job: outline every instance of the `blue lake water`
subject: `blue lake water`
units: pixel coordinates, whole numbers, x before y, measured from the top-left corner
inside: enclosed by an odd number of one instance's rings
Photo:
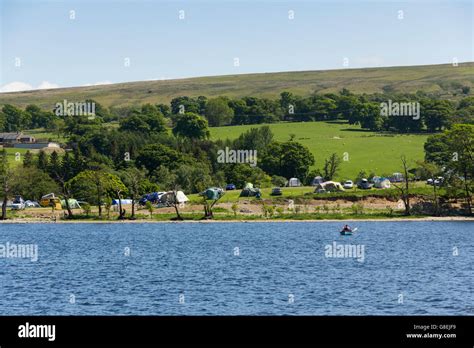
[[[358,229],[353,236],[339,236],[342,222],[232,223],[119,224],[0,224],[0,244],[38,244],[38,261],[0,256],[0,315],[474,315],[474,222],[415,222],[352,222]],[[339,254],[346,257],[328,257],[333,245],[355,245],[360,254]]]

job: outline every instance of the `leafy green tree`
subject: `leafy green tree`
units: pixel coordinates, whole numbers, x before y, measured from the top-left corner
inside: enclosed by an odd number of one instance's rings
[[[146,204],[146,208],[150,214],[150,219],[152,219],[152,215],[153,215],[154,208],[153,204],[149,201],[147,201]]]
[[[175,181],[176,185],[172,186],[179,186],[186,192],[198,193],[211,186],[213,182],[210,173],[209,167],[204,164],[200,163],[195,163],[191,164],[182,164],[173,172],[176,178]]]
[[[451,129],[445,131],[444,133],[431,136],[427,139],[425,146],[425,158],[427,162],[432,162],[443,168],[446,176],[448,176],[448,181],[454,192],[459,188],[464,192],[468,213],[472,216],[472,196],[474,189],[473,185],[474,173],[474,125],[460,124],[458,125],[453,125]]]
[[[57,184],[51,179],[47,173],[34,167],[30,167],[26,170],[18,170],[13,173],[11,184],[11,193],[14,195],[21,195],[23,198],[33,200],[40,200],[43,195],[50,193],[56,193],[60,192]]]
[[[85,102],[90,104],[94,103],[95,105],[95,117],[101,120],[102,121],[108,122],[110,121],[112,117],[111,117],[109,109],[98,102],[92,99],[86,99]]]
[[[68,218],[72,218],[73,214],[72,210],[69,203],[71,196],[70,188],[67,182],[71,179],[81,171],[76,169],[74,165],[74,160],[71,156],[69,152],[66,152],[62,158],[62,160],[54,151],[51,155],[51,159],[47,167],[49,176],[59,185],[61,194],[65,201],[65,205],[68,212]]]
[[[323,169],[323,175],[322,175],[325,181],[333,180],[340,168],[342,161],[340,157],[335,153],[332,153],[329,158],[325,160],[324,166]]]
[[[5,104],[2,109],[2,114],[4,115],[5,123],[4,129],[8,132],[15,132],[20,131],[27,128],[31,125],[31,116],[24,111],[14,106],[9,104]]]
[[[58,153],[55,151],[53,151],[50,156],[49,162],[47,165],[46,171],[51,175],[53,173],[58,170],[61,166],[61,160],[59,157]]]
[[[6,123],[7,123],[6,119],[6,115],[0,110],[0,132],[2,132],[6,130]]]
[[[318,95],[311,98],[312,105],[311,109],[314,116],[313,116],[315,120],[332,119],[337,118],[337,114],[335,111],[337,108],[337,104],[333,99],[323,96],[318,96]]]
[[[149,144],[144,147],[138,154],[136,161],[137,167],[144,167],[149,171],[147,172],[152,172],[161,166],[165,166],[172,169],[177,168],[179,164],[183,162],[183,158],[181,154],[175,150],[171,148],[161,144]]]
[[[123,131],[127,131],[143,133],[149,133],[151,130],[150,126],[143,117],[139,114],[136,113],[120,121],[120,130]]]
[[[234,149],[249,150],[257,150],[257,157],[259,154],[263,156],[271,142],[273,141],[273,134],[269,126],[262,126],[258,128],[252,128],[243,133],[234,141],[233,145]]]
[[[219,98],[214,98],[209,100],[206,105],[205,114],[206,117],[210,126],[214,126],[216,127],[230,124],[232,120],[234,113],[233,109],[229,107],[228,102],[225,98],[221,97],[217,97]]]
[[[357,112],[358,106],[360,103],[359,99],[353,95],[341,95],[338,100],[336,112],[342,118],[348,120],[349,124],[355,124],[359,122],[359,120]]]
[[[160,133],[166,131],[166,123],[165,119],[163,115],[156,106],[150,104],[146,104],[142,106],[141,112],[145,117],[145,119],[150,128],[152,132]]]
[[[41,128],[41,127],[45,128],[50,129],[51,125],[54,121],[59,120],[53,112],[41,110],[37,105],[31,104],[26,107],[25,111],[30,115],[31,121],[31,128]]]
[[[205,139],[209,138],[210,134],[208,127],[208,122],[202,117],[194,113],[184,113],[176,116],[175,123],[173,130],[173,134],[178,137],[181,137],[193,139]]]
[[[54,118],[47,124],[45,128],[49,131],[54,133],[55,134],[57,139],[60,139],[61,135],[65,132],[66,128],[66,124],[64,120],[59,118]]]
[[[164,115],[162,116],[169,117],[171,114],[171,110],[170,106],[169,106],[165,104],[157,104],[156,107],[160,113],[161,112]]]
[[[34,165],[34,161],[32,153],[28,150],[27,150],[24,156],[23,163],[23,165],[25,168],[30,167]]]
[[[436,134],[428,137],[424,145],[425,157],[425,161],[435,163],[441,166],[449,162],[452,157],[452,153],[450,153],[450,148],[446,133],[441,134]]]
[[[261,162],[261,168],[270,175],[278,175],[287,178],[296,177],[304,181],[308,173],[309,169],[315,162],[314,157],[308,148],[295,141],[290,141],[288,142],[274,142],[270,144],[265,156]]]
[[[295,106],[296,100],[296,98],[291,92],[285,91],[280,94],[280,106],[285,109],[285,111],[289,112],[289,106],[291,105]]]
[[[162,165],[159,166],[159,167],[152,172],[150,176],[152,177],[150,179],[154,184],[155,182],[159,190],[166,191],[175,184],[176,180],[176,175],[169,170],[166,166]]]
[[[271,177],[264,172],[261,168],[257,167],[253,167],[247,164],[238,163],[236,164],[227,164],[223,169],[225,173],[226,181],[234,184],[239,188],[243,188],[246,183],[249,182],[253,183],[256,186],[261,188],[270,187],[271,185]]]
[[[376,103],[371,103],[365,102],[367,103],[363,103],[357,104],[356,109],[356,113],[358,118],[358,122],[361,126],[363,128],[369,129],[374,131],[378,131],[382,129],[383,125],[383,118],[380,112],[380,106]]]
[[[463,98],[459,103],[458,107],[452,119],[452,123],[474,124],[474,96],[470,96],[470,97]]]
[[[137,200],[141,195],[145,194],[149,186],[149,182],[147,186],[147,180],[143,171],[138,169],[134,167],[130,167],[126,169],[119,172],[119,176],[127,189],[129,194],[132,201],[132,208],[131,219],[135,219],[135,205]]]
[[[424,100],[421,105],[421,112],[423,116],[424,121],[429,132],[433,132],[442,130],[446,128],[450,125],[451,121],[450,119],[454,112],[454,108],[453,104],[449,101],[445,100]]]
[[[45,171],[47,171],[49,164],[49,156],[45,151],[41,150],[40,150],[38,154],[37,163],[37,167],[42,170]]]
[[[248,119],[249,119],[248,114],[248,109],[247,105],[244,100],[240,99],[236,99],[238,100],[233,100],[229,101],[229,107],[231,107],[234,113],[234,116],[232,122],[234,124],[241,125],[250,123]]]
[[[287,182],[286,178],[282,177],[282,176],[275,175],[271,177],[271,181],[272,185],[279,187],[283,187],[285,186]]]
[[[0,153],[0,194],[3,198],[1,220],[5,220],[7,217],[7,205],[8,199],[11,193],[11,175],[12,173],[9,166],[7,151],[4,148]]]
[[[401,156],[402,168],[402,172],[404,181],[400,184],[392,183],[392,184],[400,193],[400,197],[404,203],[405,211],[405,215],[411,215],[410,196],[410,191],[411,187],[410,182],[410,170],[408,161],[404,155]]]
[[[77,175],[68,182],[68,185],[76,198],[78,197],[91,203],[98,206],[99,213],[99,217],[102,217],[102,205],[104,202],[104,197],[111,197],[111,195],[117,195],[119,200],[122,199],[121,194],[126,191],[126,187],[122,182],[119,177],[101,170],[85,170]],[[120,218],[123,218],[123,213],[121,208],[121,204],[119,204],[120,208]]]
[[[177,97],[171,100],[171,110],[172,114],[178,114],[183,112],[186,113],[190,113],[203,114],[204,109],[205,105],[205,97],[200,97],[196,99],[186,96],[180,96],[182,97]]]

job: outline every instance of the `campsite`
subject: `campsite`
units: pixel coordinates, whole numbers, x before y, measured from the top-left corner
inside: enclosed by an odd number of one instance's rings
[[[120,215],[120,205],[128,213],[132,211],[132,202],[136,211],[136,221],[167,221],[175,217],[177,208],[184,220],[194,221],[203,219],[203,196],[206,200],[217,203],[212,207],[213,218],[217,220],[255,220],[290,219],[303,220],[326,219],[360,219],[395,218],[403,216],[404,208],[395,188],[384,185],[370,184],[374,187],[369,190],[361,188],[344,189],[341,183],[332,181],[320,182],[317,178],[312,186],[296,186],[294,180],[292,186],[278,187],[278,195],[273,194],[274,188],[258,188],[248,182],[242,189],[226,191],[221,188],[210,188],[201,193],[187,195],[181,191],[154,192],[146,194],[134,202],[129,198],[113,199],[110,205],[102,205],[108,214],[101,219],[97,218],[98,207],[92,207],[86,202],[69,199],[69,206],[74,211],[75,219],[95,220],[116,220]],[[7,207],[12,209],[11,214],[14,220],[47,221],[59,221],[66,212],[65,200],[60,200],[52,194],[43,196],[40,203],[33,201],[19,210],[12,207],[14,201],[9,201]],[[432,188],[422,181],[413,183],[413,196],[412,204],[415,206],[423,201],[422,197],[431,194]],[[411,218],[422,218],[427,215],[419,213]],[[385,182],[375,176],[374,182]]]

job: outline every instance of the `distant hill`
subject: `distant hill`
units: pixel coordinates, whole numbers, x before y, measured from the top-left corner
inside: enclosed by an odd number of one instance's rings
[[[93,99],[106,106],[115,106],[136,105],[146,103],[168,103],[172,98],[183,95],[192,96],[202,95],[210,97],[223,95],[233,97],[254,96],[276,98],[281,92],[286,90],[304,96],[316,92],[321,93],[336,92],[344,88],[356,93],[370,93],[387,91],[404,92],[415,92],[419,90],[436,93],[451,98],[460,95],[461,86],[470,86],[474,91],[474,63],[461,63],[455,68],[451,64],[420,66],[395,67],[289,72],[231,75],[168,80],[133,82],[96,86],[66,88],[8,93],[0,93],[0,104],[11,103],[21,107],[33,103],[45,108],[51,108],[55,103],[66,99],[70,101],[81,101],[85,99]]]

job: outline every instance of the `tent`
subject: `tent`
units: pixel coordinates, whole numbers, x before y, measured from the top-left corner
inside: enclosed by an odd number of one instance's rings
[[[374,187],[376,188],[380,188],[384,189],[392,187],[389,179],[382,177],[378,177],[373,179],[374,183]]]
[[[328,182],[321,183],[317,185],[314,192],[317,193],[334,192],[345,191],[341,183],[332,181],[326,181]]]
[[[77,200],[75,199],[68,199],[68,203],[70,208],[73,209],[81,209],[81,207]],[[63,209],[66,209],[66,202],[65,200],[61,200],[61,205]]]
[[[146,194],[139,200],[139,204],[142,205],[144,205],[149,201],[154,204],[158,203],[160,198],[166,192],[153,192],[151,193]]]
[[[165,203],[163,204],[170,203],[174,203],[175,201],[174,193],[173,191],[169,191],[160,196],[159,201],[161,203]],[[177,203],[184,203],[190,200],[188,198],[183,192],[184,191],[176,191],[176,199]]]
[[[120,199],[120,203],[123,205],[133,204],[132,203],[132,199]],[[112,201],[112,205],[119,205],[119,199],[113,199]]]
[[[224,191],[222,188],[212,187],[211,187],[200,193],[200,195],[206,198],[206,200],[216,200],[220,198],[224,193]]]
[[[301,186],[301,183],[299,179],[297,178],[290,178],[288,182],[288,187],[297,187]]]
[[[311,186],[318,186],[316,185],[320,184],[324,182],[324,179],[320,176],[316,176],[316,178],[315,176],[311,182]]]
[[[240,194],[240,197],[247,197],[260,196],[260,191],[259,189],[254,187],[252,183],[247,183],[242,190]]]

